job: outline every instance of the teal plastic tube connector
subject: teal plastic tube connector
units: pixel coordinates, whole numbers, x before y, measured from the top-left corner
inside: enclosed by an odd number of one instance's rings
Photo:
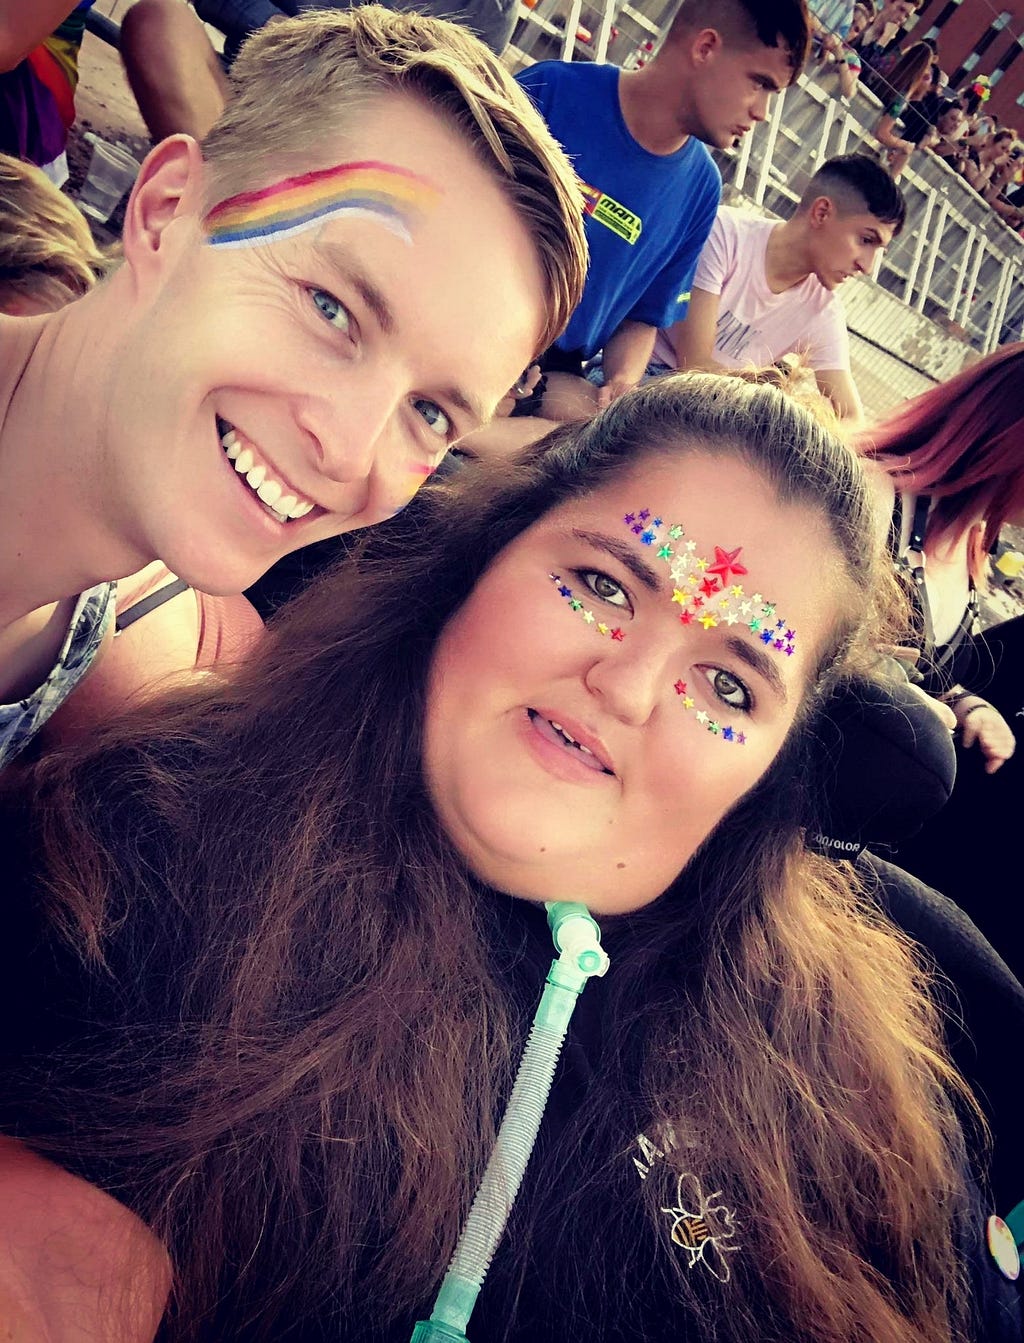
[[[589,978],[605,974],[610,962],[600,943],[600,930],[584,905],[573,902],[553,902],[546,906],[551,935],[560,956],[552,962],[522,1057],[510,1099],[492,1153],[429,1320],[417,1322],[410,1343],[468,1343],[465,1330],[522,1181],[537,1136],[565,1035],[578,997]]]

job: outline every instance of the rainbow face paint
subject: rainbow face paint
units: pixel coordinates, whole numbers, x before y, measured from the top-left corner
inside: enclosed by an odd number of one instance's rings
[[[332,217],[372,218],[410,245],[415,224],[440,197],[441,192],[425,178],[406,169],[372,160],[344,164],[295,176],[263,188],[234,195],[214,207],[203,220],[210,246],[234,248],[258,245],[279,241],[319,226]]]

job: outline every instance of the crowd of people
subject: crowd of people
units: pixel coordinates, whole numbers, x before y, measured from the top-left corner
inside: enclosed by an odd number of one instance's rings
[[[9,504],[0,537],[0,829],[6,850],[0,1059],[0,1335],[28,1343],[480,1342],[1021,1343],[1024,1161],[1011,1041],[1024,1029],[1024,943],[998,856],[967,849],[953,819],[994,813],[1008,840],[1021,802],[1022,619],[979,633],[978,596],[1003,527],[1024,524],[1024,344],[1006,347],[875,423],[860,404],[838,292],[906,227],[898,158],[916,133],[893,101],[879,129],[889,159],[853,152],[819,164],[788,219],[723,208],[714,151],[737,146],[817,50],[855,78],[844,42],[857,29],[863,78],[913,9],[909,0],[843,18],[840,3],[683,0],[654,56],[636,69],[541,61],[512,78],[500,60],[509,9],[469,8],[461,21],[372,4],[315,10],[297,2],[199,5],[229,36],[222,58],[181,0],[138,0],[124,20],[124,60],[156,140],[130,192],[119,249],[101,249],[57,183],[74,86],[69,57],[87,5],[35,14],[0,0],[7,72],[0,79],[0,478]],[[933,52],[908,48],[888,70],[910,96],[934,93]],[[998,180],[994,154],[975,142],[977,171]]]
[[[848,105],[861,82],[882,101],[883,113],[872,128],[874,137],[883,148],[888,169],[898,179],[914,151],[924,149],[944,159],[1016,230],[1024,223],[1024,145],[1014,127],[1001,126],[996,116],[984,110],[992,89],[986,76],[971,80],[962,90],[952,90],[933,42],[902,39],[903,27],[919,7],[920,0],[881,0],[877,8],[873,0],[810,0],[816,54],[822,65],[834,71],[842,97]]]

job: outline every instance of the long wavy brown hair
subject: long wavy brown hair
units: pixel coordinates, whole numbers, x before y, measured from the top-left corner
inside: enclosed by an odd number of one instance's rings
[[[78,957],[69,972],[93,977],[90,1011],[118,1023],[95,1038],[82,1030],[4,1082],[27,1133],[56,1157],[105,1179],[165,1240],[177,1282],[161,1337],[170,1340],[274,1340],[307,1315],[338,1321],[338,1337],[353,1337],[368,1311],[382,1330],[426,1309],[442,1275],[492,1140],[525,1024],[496,932],[509,899],[484,890],[441,833],[425,793],[420,760],[426,677],[437,638],[493,556],[547,511],[632,469],[645,454],[731,453],[759,466],[770,494],[824,515],[846,575],[846,593],[807,708],[776,762],[655,904],[606,926],[614,961],[597,1071],[564,1141],[593,1154],[594,1185],[568,1192],[553,1178],[540,1211],[510,1233],[513,1263],[549,1225],[540,1268],[561,1300],[601,1279],[610,1298],[630,1291],[631,1244],[611,1264],[592,1247],[614,1241],[620,1209],[637,1204],[632,1142],[641,1130],[663,1151],[667,1170],[702,1170],[744,1225],[727,1309],[715,1310],[667,1241],[654,1180],[643,1186],[660,1274],[701,1336],[740,1343],[783,1336],[809,1343],[951,1343],[960,1291],[954,1240],[963,1197],[961,1139],[935,1013],[911,951],[844,870],[804,851],[802,832],[814,786],[804,745],[815,699],[835,676],[865,614],[875,561],[864,485],[854,455],[774,388],[690,374],[633,392],[588,424],[566,426],[521,461],[475,468],[436,488],[370,539],[361,556],[301,598],[238,678],[122,724],[94,748],[44,762],[17,793],[41,848],[50,916]]]

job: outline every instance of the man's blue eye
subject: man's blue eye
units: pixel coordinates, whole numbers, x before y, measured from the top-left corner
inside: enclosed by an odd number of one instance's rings
[[[346,332],[350,329],[351,322],[350,316],[344,305],[329,292],[319,289],[312,289],[310,293],[314,303],[326,320],[340,330]]]
[[[414,407],[434,434],[446,440],[452,428],[450,419],[437,404],[427,399],[420,398],[413,401]]]

